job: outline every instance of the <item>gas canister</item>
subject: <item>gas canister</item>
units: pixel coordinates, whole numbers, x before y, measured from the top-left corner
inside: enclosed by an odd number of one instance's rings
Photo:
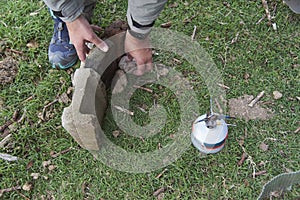
[[[226,124],[225,119],[235,118],[221,114],[215,113],[213,113],[212,108],[212,104],[211,107],[210,111],[206,114],[199,116],[194,122],[192,126],[192,128],[191,139],[194,146],[201,152],[207,154],[216,153],[223,149],[225,143],[228,136],[228,125],[236,126],[233,124]]]

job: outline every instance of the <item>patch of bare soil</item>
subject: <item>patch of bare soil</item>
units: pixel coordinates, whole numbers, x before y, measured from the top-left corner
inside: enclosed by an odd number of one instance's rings
[[[253,107],[249,107],[248,105],[254,97],[251,95],[250,95],[244,94],[246,95],[236,98],[229,99],[229,112],[230,116],[236,116],[234,117],[245,119],[246,121],[256,119],[265,120],[270,119],[273,115],[273,114],[270,109],[261,107],[259,103],[255,104]]]
[[[0,83],[1,85],[5,85],[10,83],[13,82],[13,81],[17,74],[18,70],[18,63],[13,57],[7,56],[4,60],[0,61]]]

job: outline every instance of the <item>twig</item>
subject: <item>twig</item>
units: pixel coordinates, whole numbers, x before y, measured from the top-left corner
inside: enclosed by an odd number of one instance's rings
[[[18,118],[19,114],[19,110],[15,110],[13,114],[12,120],[16,122]]]
[[[0,126],[0,132],[2,132],[8,127],[15,122],[16,122],[19,114],[19,110],[15,110],[17,111],[14,111],[12,118],[12,120],[10,120],[6,121],[4,125]]]
[[[61,151],[62,152],[55,153],[50,156],[53,158],[59,157],[58,156],[66,153],[70,151],[71,150],[73,149],[70,147],[66,149]]]
[[[11,134],[9,134],[5,137],[3,138],[5,139],[1,140],[0,144],[0,148],[2,148],[8,143],[11,138]]]
[[[298,133],[300,131],[300,127],[298,127],[294,132],[294,133]]]
[[[114,105],[114,106],[116,109],[129,115],[132,116],[134,115],[134,112],[131,111],[126,109],[119,106]]]
[[[223,110],[219,103],[217,99],[214,99],[219,111],[217,112],[222,113],[223,113]]]
[[[161,177],[168,169],[166,167],[162,172],[155,177],[157,179]]]
[[[239,162],[238,161],[238,166],[241,166],[247,157],[247,155],[244,151],[242,155],[242,156]]]
[[[12,187],[3,189],[0,190],[0,196],[1,198],[1,194],[5,193],[6,192],[10,192],[18,190],[22,189],[21,188],[21,186],[16,186]]]
[[[11,120],[6,121],[1,127],[0,125],[0,132],[3,132],[6,128],[12,124],[13,124],[13,121]]]
[[[173,59],[175,63],[180,65],[181,63],[182,65],[182,61],[178,60],[180,59],[173,58]]]
[[[24,100],[23,102],[25,102],[29,101],[33,99],[34,95],[31,95],[31,96]]]
[[[19,118],[21,119],[18,119],[17,123],[21,123],[24,119],[26,115],[26,110],[24,108],[24,111],[21,117]]]
[[[239,34],[239,33],[238,31],[233,39],[232,38],[231,44],[233,44],[237,42]]]
[[[21,197],[22,196],[25,200],[31,200],[23,194],[21,192],[17,191]]]
[[[259,176],[267,173],[268,172],[264,170],[262,171],[261,171],[254,173],[253,178],[256,178],[254,177]]]
[[[140,86],[136,85],[133,85],[134,88],[140,89],[146,91],[150,93],[153,93],[153,90],[151,89]]]
[[[193,34],[192,32],[191,40],[193,41],[195,38],[196,33],[197,29],[197,27],[198,26],[194,25]]]
[[[219,83],[218,82],[218,86],[220,86],[220,87],[225,89],[229,89],[231,88],[223,84]]]
[[[4,160],[9,161],[9,162],[18,160],[18,157],[3,153],[0,153],[0,158]]]
[[[266,0],[262,0],[262,3],[266,13],[266,15],[270,25],[273,23],[270,21],[272,21],[270,12],[269,11],[268,5]]]
[[[249,107],[253,107],[264,95],[265,92],[263,91],[259,93],[256,98],[251,101],[248,105]]]
[[[13,49],[5,49],[8,51],[18,54],[23,55],[23,53],[24,52],[20,51]]]
[[[253,174],[252,172],[252,177],[255,178],[256,170],[256,164],[253,160],[252,156],[247,153],[245,148],[239,143],[239,144],[241,147],[243,151],[247,156],[248,157],[247,160],[249,160],[250,164],[252,166]]]
[[[41,117],[44,122],[45,120],[44,116],[45,118],[46,109],[57,102],[58,102],[58,99],[56,99],[46,105],[44,107],[42,111],[42,113]]]
[[[265,18],[267,16],[264,15],[263,17],[256,22],[256,25],[260,24]]]
[[[166,190],[166,187],[162,187],[160,188],[153,193],[153,197],[154,195],[155,197],[162,193]]]

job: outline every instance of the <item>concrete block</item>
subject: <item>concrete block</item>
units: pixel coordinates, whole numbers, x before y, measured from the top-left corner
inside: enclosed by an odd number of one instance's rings
[[[62,125],[70,134],[81,147],[91,151],[98,151],[101,147],[101,141],[103,141],[104,134],[101,126],[107,107],[107,101],[106,88],[110,87],[111,81],[118,67],[119,58],[124,54],[124,38],[125,34],[121,33],[110,38],[106,41],[110,48],[107,53],[101,52],[98,48],[94,48],[90,53],[86,60],[85,65],[75,71],[74,77],[72,82],[74,87],[74,91],[71,104],[70,106],[64,109],[62,117]]]

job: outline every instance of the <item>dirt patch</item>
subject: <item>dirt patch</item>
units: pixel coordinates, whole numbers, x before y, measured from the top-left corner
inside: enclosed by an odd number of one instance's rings
[[[253,106],[255,107],[249,107],[248,105],[250,101],[254,98],[252,95],[247,95],[246,93],[246,95],[236,98],[229,99],[229,112],[230,116],[236,116],[234,117],[245,119],[246,121],[255,119],[266,120],[272,117],[274,115],[273,114],[270,109],[266,108],[262,108],[259,103],[259,102]]]
[[[18,62],[14,59],[11,57],[9,56],[4,59],[5,60],[0,61],[0,84],[3,85],[13,82],[13,81],[17,74],[18,70]]]

